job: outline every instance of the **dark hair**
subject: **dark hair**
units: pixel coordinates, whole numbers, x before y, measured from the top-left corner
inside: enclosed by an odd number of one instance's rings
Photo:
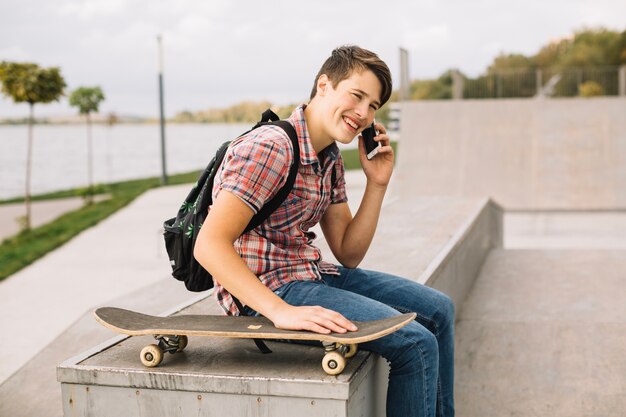
[[[392,85],[391,74],[389,69],[385,62],[380,59],[376,54],[370,51],[354,45],[345,45],[337,48],[333,50],[331,55],[323,64],[316,77],[310,97],[311,99],[316,95],[318,78],[323,74],[327,75],[332,84],[333,88],[340,82],[350,77],[355,70],[369,70],[373,72],[381,84],[381,93],[380,102],[381,106],[388,101],[392,92]]]

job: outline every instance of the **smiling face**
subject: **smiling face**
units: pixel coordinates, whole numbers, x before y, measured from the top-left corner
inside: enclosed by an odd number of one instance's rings
[[[380,107],[381,83],[371,70],[355,70],[349,77],[341,81],[334,87],[326,75],[320,75],[317,85],[318,89],[315,99],[321,107],[323,124],[321,134],[330,144],[333,140],[345,144],[349,143],[361,132],[373,122],[375,112]]]

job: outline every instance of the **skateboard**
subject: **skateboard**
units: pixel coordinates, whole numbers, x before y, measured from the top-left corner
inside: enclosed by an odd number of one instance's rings
[[[103,307],[95,310],[94,314],[97,321],[106,327],[116,332],[132,336],[151,335],[157,340],[158,344],[150,344],[143,348],[140,354],[141,362],[147,367],[157,367],[161,362],[165,352],[175,353],[183,351],[187,345],[189,336],[202,336],[236,338],[282,340],[297,340],[318,341],[322,343],[325,353],[322,362],[322,368],[328,375],[339,375],[346,367],[346,359],[356,355],[358,344],[374,340],[387,335],[403,327],[415,319],[415,312],[375,321],[353,322],[358,328],[356,332],[322,334],[306,331],[297,331],[277,329],[270,320],[264,317],[241,317],[209,315],[183,315],[164,317],[153,316],[114,307]]]

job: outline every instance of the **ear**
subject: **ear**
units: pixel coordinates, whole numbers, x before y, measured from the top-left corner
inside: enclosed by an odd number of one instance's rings
[[[329,87],[331,83],[327,75],[326,74],[322,74],[318,77],[317,84],[317,95],[324,95]]]

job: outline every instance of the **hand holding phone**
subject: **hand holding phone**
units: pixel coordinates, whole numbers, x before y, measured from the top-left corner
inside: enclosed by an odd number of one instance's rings
[[[375,124],[373,123],[369,127],[362,131],[362,136],[363,136],[367,159],[370,160],[378,153],[382,145],[378,142],[373,139],[378,133],[375,128]]]

